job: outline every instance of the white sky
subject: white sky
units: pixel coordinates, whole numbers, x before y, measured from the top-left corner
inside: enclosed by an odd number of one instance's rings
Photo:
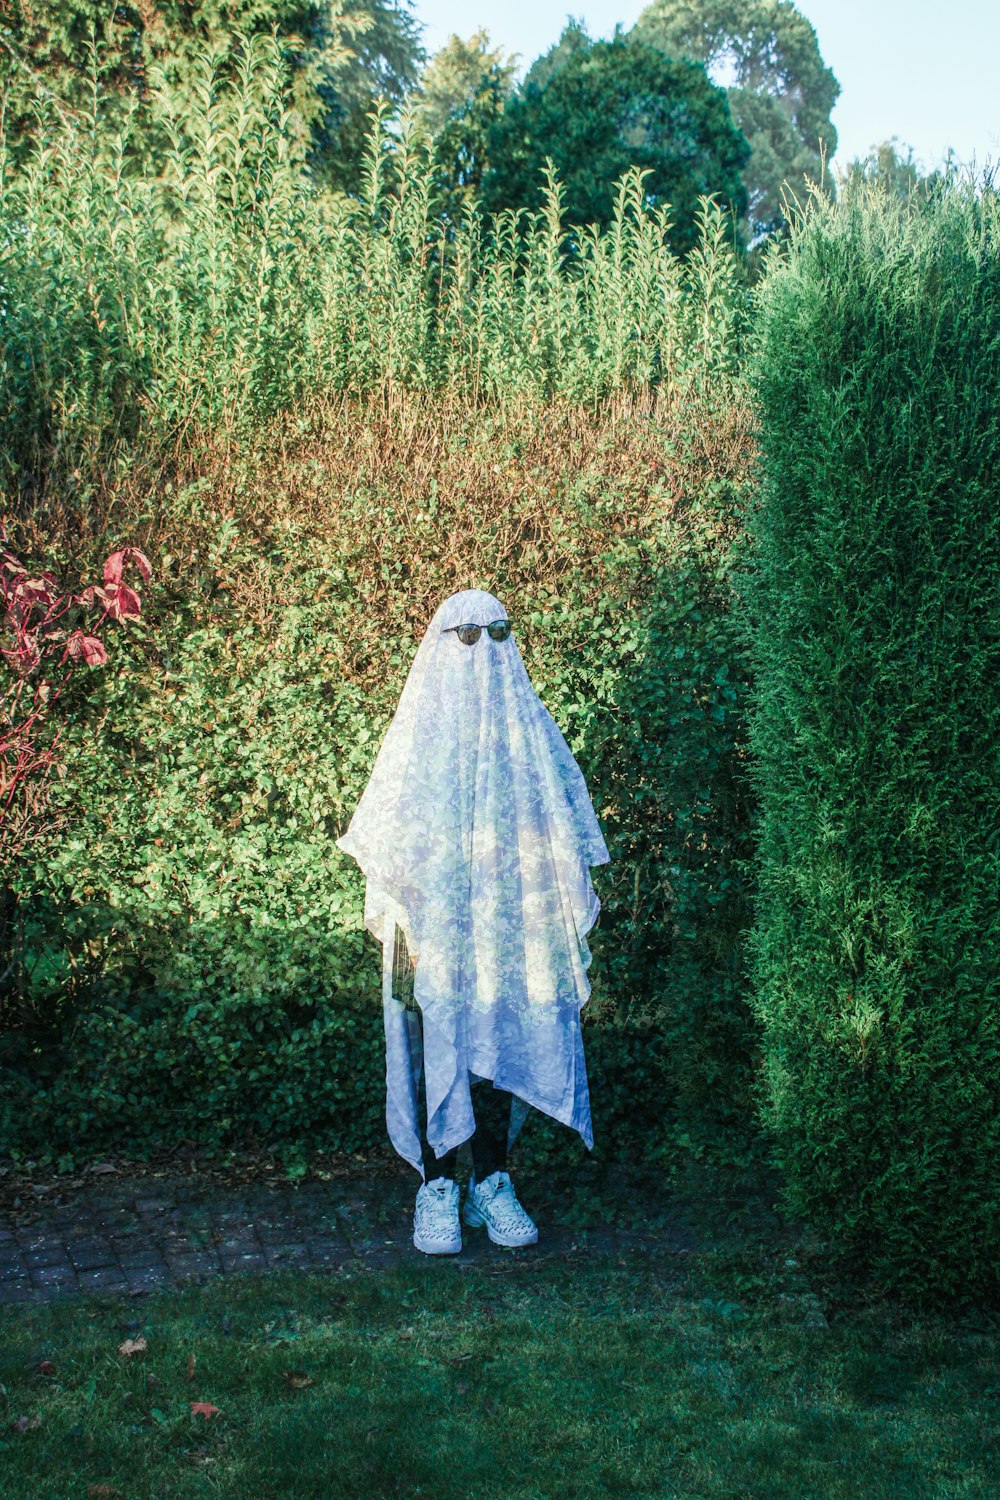
[[[824,62],[832,68],[843,90],[831,116],[840,141],[831,165],[842,170],[852,157],[865,155],[877,142],[895,135],[926,171],[942,162],[949,145],[963,163],[975,160],[977,169],[1000,158],[1000,0],[884,0],[799,0],[798,8],[814,26]],[[432,53],[454,32],[466,38],[482,25],[505,51],[520,54],[522,72],[559,37],[569,14],[582,20],[592,38],[611,36],[618,21],[630,28],[644,6],[637,0],[515,0],[414,0],[413,12],[424,25],[423,45]]]

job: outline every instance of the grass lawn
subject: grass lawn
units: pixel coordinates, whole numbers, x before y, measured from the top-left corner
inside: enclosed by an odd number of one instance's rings
[[[873,1500],[1000,1496],[999,1320],[989,1316],[921,1317],[879,1304],[817,1312],[784,1249],[754,1258],[725,1249],[691,1256],[586,1252],[562,1259],[499,1251],[486,1265],[424,1260],[392,1271],[233,1278],[141,1299],[92,1297],[0,1314],[0,1495],[8,1500],[74,1500],[78,1497],[333,1497],[411,1496],[549,1500],[565,1497],[759,1497],[763,1500]],[[119,1353],[126,1339],[146,1341],[144,1351]],[[191,1403],[219,1408],[201,1416]]]

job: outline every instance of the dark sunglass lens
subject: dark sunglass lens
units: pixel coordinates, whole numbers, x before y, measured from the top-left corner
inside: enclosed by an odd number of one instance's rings
[[[504,641],[509,637],[511,630],[511,622],[508,620],[491,624],[487,627],[490,637],[496,641]]]
[[[457,628],[457,633],[461,642],[468,646],[475,644],[478,640],[481,633],[481,627],[477,625],[464,625]]]

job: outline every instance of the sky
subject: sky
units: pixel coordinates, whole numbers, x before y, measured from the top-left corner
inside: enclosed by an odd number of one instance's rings
[[[1000,2],[994,0],[888,0],[799,0],[798,8],[815,28],[823,61],[832,68],[842,90],[831,117],[838,134],[837,152],[829,159],[830,169],[843,171],[852,158],[865,156],[879,142],[896,136],[905,157],[908,146],[924,172],[942,163],[950,146],[959,160],[982,169],[988,159],[1000,162]],[[582,20],[592,38],[611,36],[618,21],[629,29],[644,6],[642,0],[457,0],[413,0],[413,13],[424,25],[423,44],[430,54],[455,33],[467,38],[480,26],[507,52],[520,54],[522,72],[558,39],[569,14]]]

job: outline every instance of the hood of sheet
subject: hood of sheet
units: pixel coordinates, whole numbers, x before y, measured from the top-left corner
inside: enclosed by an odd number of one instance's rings
[[[589,870],[610,857],[580,769],[554,720],[533,688],[517,646],[516,625],[506,642],[493,641],[484,629],[474,646],[464,646],[450,626],[506,619],[504,606],[488,592],[468,589],[442,602],[422,639],[360,802],[339,846],[356,859],[367,878],[364,923],[380,941],[391,939],[397,922],[416,961],[413,992],[423,1014],[423,1061],[427,1091],[428,1140],[439,1154],[466,1139],[474,1128],[468,1081],[482,1076],[580,1132],[588,1148],[593,1142],[578,1013],[589,997],[587,936],[600,910]],[[414,1161],[412,1102],[400,1099],[396,1124],[391,1096],[386,1113],[396,1149]]]

